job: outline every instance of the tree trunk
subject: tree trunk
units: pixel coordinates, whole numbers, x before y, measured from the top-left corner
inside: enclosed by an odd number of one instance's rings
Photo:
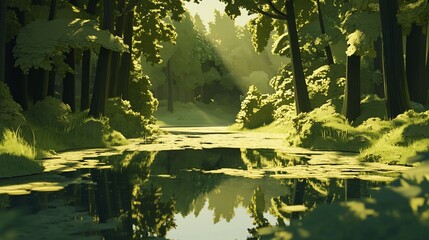
[[[360,114],[360,92],[361,94],[360,87],[360,56],[357,55],[347,56],[347,62],[346,79],[344,99],[342,113],[349,121],[354,121]]]
[[[427,96],[427,91],[426,66],[426,51],[422,51],[426,49],[426,34],[423,33],[423,27],[418,26],[414,23],[412,27],[411,31],[407,38],[406,45],[406,73],[410,100],[422,104],[426,104]]]
[[[132,40],[134,20],[134,7],[133,10],[127,13],[125,17],[124,30],[124,43],[129,46],[128,51],[130,52],[125,52],[122,54],[122,58],[120,62],[119,76],[120,76],[118,87],[118,95],[122,96],[122,99],[127,100],[129,99],[128,88],[130,79],[130,75],[132,60]]]
[[[74,73],[67,72],[64,79],[63,80],[63,87],[62,100],[64,103],[69,105],[73,113],[75,110],[75,77]],[[66,55],[66,62],[74,71],[75,67],[74,51],[72,48]]]
[[[402,37],[402,32],[401,27],[398,23],[396,16],[398,9],[397,1],[387,0],[379,0],[382,30],[383,44],[383,62],[384,84],[387,108],[387,118],[392,119],[410,108],[410,102],[408,93],[407,82],[405,76]]]
[[[47,96],[49,96],[54,97],[55,93],[55,76],[56,74],[54,70],[50,70],[48,74],[47,87],[46,86],[47,92]],[[48,19],[49,21],[54,19],[56,18],[57,10],[57,5],[58,1],[56,0],[51,0],[50,6]]]
[[[6,22],[7,4],[5,0],[1,1],[0,2],[0,82],[5,82],[5,77],[6,67],[5,63],[6,53],[5,44],[6,46]]]
[[[90,72],[91,66],[91,50],[86,50],[83,52],[82,63],[81,88],[81,101],[80,110],[83,111],[89,108],[90,106],[90,99],[89,101],[90,95],[90,82],[91,70]],[[92,15],[95,14],[96,8],[96,6],[99,0],[89,0],[89,1],[86,8],[86,12]]]
[[[295,186],[293,198],[293,205],[303,205],[304,203],[304,199],[305,189],[307,181],[306,180],[308,179],[296,179],[295,182]],[[293,212],[292,215],[292,219],[298,219],[300,214],[299,212]]]
[[[110,66],[110,60],[111,52],[107,49],[101,46],[98,60],[93,93],[90,111],[89,110],[89,115],[95,117],[99,117],[105,114],[105,110],[106,100],[110,77],[108,73]],[[104,0],[104,8],[103,29],[111,31],[113,20],[113,0]]]
[[[171,64],[170,59],[167,63],[167,86],[168,84],[167,91],[167,102],[168,102],[167,106],[167,110],[171,113],[173,113],[174,110],[173,105],[173,80],[171,74]]]
[[[119,52],[112,52],[111,63],[110,76],[109,97],[115,97],[119,96],[119,91],[118,93],[119,86],[119,79],[120,75],[119,75],[121,56]],[[114,34],[117,36],[122,36],[123,34],[125,18],[124,14],[122,14],[116,18],[115,29]],[[120,0],[117,6],[117,10],[121,13],[125,6],[125,0]]]
[[[382,49],[382,39],[380,35],[374,43],[374,47],[376,52],[376,56],[373,63],[374,71],[379,71],[382,75],[383,71],[383,67],[382,54],[383,56]],[[379,85],[375,85],[375,92],[380,98],[384,98],[384,89],[383,84],[377,84]]]
[[[287,22],[288,33],[290,42],[293,72],[293,80],[295,100],[296,109],[296,113],[298,114],[303,112],[307,112],[311,111],[310,102],[308,94],[307,87],[304,75],[302,61],[300,52],[299,41],[296,26],[294,9],[293,0],[286,0]]]
[[[81,100],[80,111],[84,111],[89,108],[90,85],[90,72],[91,54],[91,50],[86,50],[83,52],[82,63],[82,69],[81,90]]]
[[[48,93],[49,75],[49,71],[48,71],[41,69],[38,69],[34,70],[34,74],[31,80],[33,82],[34,86],[33,99],[34,103],[38,101],[41,101],[47,97]]]
[[[317,7],[318,11],[319,23],[321,31],[322,34],[326,34],[323,18],[320,2],[321,1],[317,0]],[[334,64],[334,60],[332,54],[331,48],[330,48],[329,44],[324,48],[327,59],[328,65]]]

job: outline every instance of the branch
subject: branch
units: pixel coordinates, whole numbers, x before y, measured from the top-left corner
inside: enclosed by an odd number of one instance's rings
[[[256,3],[254,3],[255,9],[257,12],[268,17],[275,19],[286,20],[286,17],[282,15],[270,13],[270,12],[265,11],[259,7]]]
[[[273,11],[277,14],[286,18],[287,18],[287,14],[279,10],[275,5],[272,0],[267,0],[268,3]]]

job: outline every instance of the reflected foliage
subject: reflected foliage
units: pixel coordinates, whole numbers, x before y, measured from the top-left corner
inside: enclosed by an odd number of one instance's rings
[[[135,187],[133,191],[133,196],[131,208],[133,223],[133,239],[145,239],[149,237],[164,237],[168,231],[176,226],[174,219],[174,201],[170,199],[167,203],[162,201],[162,193],[160,188],[143,189],[139,187]]]
[[[263,239],[378,239],[421,239],[426,235],[429,224],[428,213],[429,215],[429,163],[424,163],[421,167],[411,170],[388,186],[372,194],[372,198],[365,198],[365,199],[320,206],[310,213],[299,222],[293,222],[290,227],[272,228],[267,228],[260,231]]]

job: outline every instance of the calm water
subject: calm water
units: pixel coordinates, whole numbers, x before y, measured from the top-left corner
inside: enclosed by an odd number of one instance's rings
[[[129,152],[119,155],[89,160],[103,162],[112,168],[87,166],[76,170],[14,179],[0,180],[0,188],[17,185],[26,186],[28,190],[37,185],[29,194],[21,195],[0,194],[0,239],[145,239],[149,238],[166,239],[251,239],[258,228],[270,225],[286,225],[305,216],[305,212],[294,212],[282,211],[282,205],[305,205],[310,210],[320,204],[371,196],[371,190],[386,184],[383,180],[399,175],[392,170],[373,169],[339,161],[334,163],[323,160],[314,160],[317,156],[292,155],[271,150],[233,149],[207,149],[205,150],[183,150],[152,152]]]

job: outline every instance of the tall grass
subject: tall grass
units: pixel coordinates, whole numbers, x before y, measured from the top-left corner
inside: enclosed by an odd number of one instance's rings
[[[3,132],[3,136],[0,142],[0,154],[7,153],[13,155],[19,156],[23,156],[29,159],[35,159],[36,155],[36,153],[34,135],[33,136],[33,144],[26,142],[22,136],[22,134],[20,128],[18,128],[18,129],[14,131],[9,129],[5,129]]]

